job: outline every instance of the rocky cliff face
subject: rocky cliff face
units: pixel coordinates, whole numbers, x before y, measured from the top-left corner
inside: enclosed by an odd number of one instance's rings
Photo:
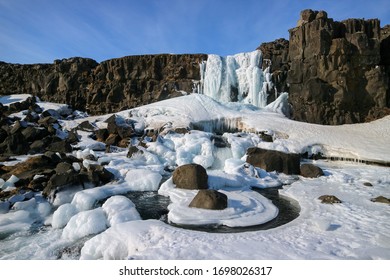
[[[280,90],[284,89],[289,92],[289,100],[292,106],[292,118],[296,120],[330,125],[368,121],[382,117],[390,113],[390,88],[389,79],[390,60],[389,27],[380,28],[379,20],[350,19],[340,22],[328,18],[326,12],[320,11],[305,10],[301,14],[298,26],[290,30],[289,44],[285,43],[278,49],[274,47],[281,45],[279,40],[270,43],[262,44],[259,48],[275,62],[272,66],[272,70],[275,82],[279,82]]]
[[[290,40],[281,39],[258,46],[263,54],[263,68],[271,66],[273,88],[269,89],[267,103],[272,102],[280,92],[289,91],[289,99],[292,109],[292,118],[296,120],[329,125],[370,121],[390,114],[390,26],[380,27],[379,20],[350,19],[340,22],[332,20],[324,11],[305,10],[301,12],[297,27],[290,29]],[[103,114],[138,106],[180,95],[184,92],[193,92],[194,88],[201,78],[199,64],[207,60],[207,55],[202,54],[174,55],[151,55],[132,56],[109,60],[99,63],[91,59],[77,58],[58,60],[51,64],[24,65],[0,63],[0,95],[27,93],[35,95],[46,101],[66,103],[79,110],[86,110],[92,114]]]
[[[200,54],[176,55],[161,54],[157,55],[130,56],[106,61],[99,63],[91,59],[75,58],[57,60],[52,64],[25,65],[0,63],[0,95],[27,93],[37,96],[46,101],[65,103],[69,104],[76,109],[87,111],[92,114],[100,114],[112,112],[146,104],[156,101],[180,95],[184,92],[192,92],[194,84],[201,79],[199,65],[203,60],[207,60],[207,55]]]

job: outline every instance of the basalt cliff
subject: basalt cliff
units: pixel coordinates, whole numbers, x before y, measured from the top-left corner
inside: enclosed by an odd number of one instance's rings
[[[301,12],[301,16],[296,27],[289,30],[290,36],[289,41],[282,39],[260,45],[259,49],[263,52],[263,57],[272,61],[271,70],[277,91],[289,91],[289,101],[292,107],[292,119],[314,123],[334,125],[338,124],[364,122],[383,117],[390,113],[390,25],[381,28],[379,19],[350,19],[339,22],[327,17],[326,11],[318,11],[306,10]]]
[[[290,34],[289,40],[279,39],[273,42],[261,44],[258,49],[262,51],[262,68],[270,67],[273,87],[268,88],[268,103],[273,101],[280,92],[289,92],[289,102],[291,106],[291,118],[300,121],[332,125],[370,121],[390,114],[390,26],[381,27],[379,19],[350,19],[339,22],[329,18],[324,11],[306,10],[302,12],[296,27],[289,30]],[[202,78],[200,69],[209,56],[205,54],[185,54],[181,55],[160,54],[131,56],[99,62],[85,58],[73,58],[57,60],[52,64],[39,64],[23,65],[0,62],[0,95],[28,93],[47,101],[70,104],[74,109],[86,111],[92,114],[104,114],[138,106],[192,92],[198,92],[197,88]]]

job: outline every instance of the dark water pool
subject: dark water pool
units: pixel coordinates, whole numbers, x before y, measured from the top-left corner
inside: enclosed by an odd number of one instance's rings
[[[278,189],[253,189],[271,200],[275,206],[279,208],[279,213],[277,217],[270,221],[264,224],[246,227],[230,227],[218,225],[197,226],[177,225],[173,223],[169,223],[174,226],[186,229],[193,230],[217,233],[230,233],[252,231],[265,230],[278,227],[290,222],[298,217],[300,212],[300,208],[298,202],[286,197],[279,195]],[[125,195],[134,202],[138,211],[143,219],[158,219],[168,223],[167,216],[168,212],[167,208],[170,202],[169,198],[157,194],[157,192],[131,192]]]

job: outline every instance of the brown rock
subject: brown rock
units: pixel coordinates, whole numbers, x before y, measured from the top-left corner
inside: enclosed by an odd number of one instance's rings
[[[327,204],[342,203],[342,201],[335,196],[331,195],[323,195],[318,198],[319,199],[321,200],[321,203]]]
[[[177,167],[173,173],[172,179],[177,188],[188,189],[208,189],[208,176],[205,168],[200,165],[196,164],[188,164]]]
[[[300,175],[304,177],[312,178],[316,178],[324,175],[324,174],[323,170],[319,167],[312,164],[302,164],[300,167]]]
[[[199,190],[197,194],[193,199],[189,205],[189,207],[200,208],[214,210],[222,210],[227,208],[228,204],[228,199],[226,195],[222,193],[215,190]]]
[[[270,172],[273,171],[281,172],[287,174],[300,174],[300,156],[297,154],[288,154],[278,151],[272,150],[268,150],[255,147],[252,147],[247,150],[247,157],[246,162],[256,167],[258,167]]]
[[[390,199],[383,196],[379,196],[370,200],[373,202],[376,202],[381,203],[390,204]]]

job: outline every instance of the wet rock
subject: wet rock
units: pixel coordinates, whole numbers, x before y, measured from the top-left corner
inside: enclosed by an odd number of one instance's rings
[[[319,167],[312,164],[302,164],[300,167],[300,175],[304,177],[311,178],[316,178],[324,175],[324,174],[323,170]]]
[[[228,199],[226,195],[222,193],[215,190],[205,190],[201,189],[203,190],[199,190],[197,194],[193,199],[189,205],[189,207],[200,208],[212,210],[222,210],[227,208],[228,204]]]
[[[247,154],[246,162],[254,166],[265,170],[269,172],[275,171],[280,172],[287,174],[300,174],[300,156],[297,154],[289,154],[278,151],[272,150],[268,150],[256,147],[252,147],[247,150],[246,156]]]
[[[340,199],[333,195],[323,195],[318,198],[320,201],[321,199],[321,203],[328,204],[342,203],[342,201]]]
[[[188,189],[208,189],[208,176],[205,168],[200,165],[196,164],[188,164],[177,167],[173,173],[172,179],[177,188]]]

